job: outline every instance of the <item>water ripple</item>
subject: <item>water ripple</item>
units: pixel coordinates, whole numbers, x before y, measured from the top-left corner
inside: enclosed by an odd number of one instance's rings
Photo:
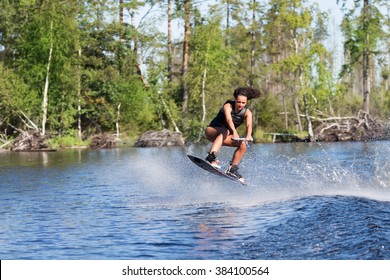
[[[180,148],[160,149],[122,149],[99,151],[61,151],[57,153],[0,153],[0,160],[0,235],[1,259],[390,259],[390,198],[389,177],[390,171],[388,142],[366,143],[299,144],[279,145],[254,145],[240,167],[252,186],[243,187],[209,174],[193,165],[186,157],[186,151]],[[221,152],[221,162],[228,162],[232,151],[224,147]],[[206,154],[207,146],[192,146],[192,153]]]

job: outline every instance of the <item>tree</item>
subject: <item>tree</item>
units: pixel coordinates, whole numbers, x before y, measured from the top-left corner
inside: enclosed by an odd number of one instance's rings
[[[42,126],[42,133],[45,133],[47,120],[51,127],[60,130],[68,128],[73,121],[74,113],[72,104],[76,101],[74,88],[75,77],[73,69],[76,37],[78,33],[75,18],[75,4],[70,4],[58,1],[32,1],[14,2],[12,11],[22,11],[17,18],[17,26],[7,30],[7,37],[13,40],[5,40],[7,52],[5,61],[9,67],[14,68],[16,73],[22,77],[30,89],[31,96],[40,96],[42,109],[41,114],[29,117],[37,123],[41,120]],[[7,56],[12,54],[13,60],[8,59]],[[60,9],[64,13],[56,13]]]
[[[167,66],[168,78],[171,83],[173,80],[173,72],[172,74],[173,68],[173,63],[172,56],[173,58],[172,38],[172,24],[171,26],[172,18],[172,9],[171,0],[166,0],[168,1],[167,6],[167,42],[168,62],[168,68]]]
[[[288,128],[288,122],[287,99],[292,97],[298,125],[301,131],[301,126],[297,95],[298,91],[298,87],[302,86],[302,66],[299,61],[300,59],[299,55],[301,54],[306,42],[304,42],[307,34],[307,29],[310,25],[310,15],[307,10],[302,8],[302,0],[294,1],[274,0],[270,2],[270,8],[267,14],[267,22],[265,26],[265,38],[267,54],[271,63],[271,68],[274,73],[274,81],[278,86],[271,91],[277,90],[282,95],[284,107],[285,127]]]
[[[37,129],[37,125],[31,120],[29,116],[33,116],[37,114],[37,108],[39,108],[39,103],[38,98],[29,92],[28,85],[12,70],[5,67],[1,61],[0,64],[0,129],[5,131],[4,135],[7,135],[6,131],[8,127],[12,128],[11,132],[15,129]]]
[[[226,36],[225,44],[227,47],[230,43],[230,30],[232,23],[231,24],[232,18],[236,18],[237,20],[236,12],[240,10],[241,8],[241,6],[240,1],[236,0],[221,0],[221,4],[225,6],[224,10],[226,11],[226,24],[225,28]]]
[[[265,26],[265,32],[266,52],[270,65],[270,69],[274,78],[270,81],[276,83],[276,87],[270,88],[275,94],[281,94],[284,108],[285,125],[287,130],[289,124],[288,120],[287,99],[292,99],[293,106],[299,131],[302,131],[301,116],[300,110],[302,106],[305,113],[306,127],[311,139],[313,134],[310,113],[313,102],[308,102],[311,97],[316,103],[318,91],[313,91],[314,81],[324,79],[323,75],[327,75],[327,71],[323,71],[320,65],[326,65],[326,52],[324,47],[318,37],[318,31],[321,26],[314,26],[314,18],[322,16],[314,6],[309,7],[305,6],[302,0],[287,1],[283,0],[273,0],[267,14],[267,22]],[[332,92],[328,92],[329,97]]]
[[[183,104],[182,108],[184,113],[187,113],[188,107],[188,103],[189,93],[187,77],[188,70],[189,64],[189,50],[190,38],[191,30],[190,26],[191,10],[191,1],[189,0],[184,0],[184,10],[185,14],[184,21],[184,32],[183,55],[182,72],[183,88]]]
[[[344,48],[346,56],[349,60],[343,66],[340,76],[344,77],[348,74],[350,75],[356,67],[360,68],[362,72],[362,86],[363,104],[362,109],[369,114],[370,108],[369,99],[372,86],[371,79],[373,73],[371,60],[377,55],[379,54],[379,43],[381,39],[385,37],[383,28],[384,24],[383,20],[383,16],[377,6],[385,3],[381,0],[360,0],[354,1],[354,6],[350,9],[346,8],[346,1],[344,0],[342,3],[345,14],[341,28],[346,38],[344,45]],[[360,15],[356,15],[360,7]]]
[[[340,113],[354,110],[349,99],[336,99],[346,82],[335,85],[329,70],[331,59],[323,44],[326,35],[326,14],[320,12],[317,5],[307,5],[307,0],[271,0],[267,1],[249,0],[244,1],[230,0],[216,1],[204,14],[198,7],[204,2],[187,0],[152,0],[138,1],[122,0],[78,1],[46,0],[0,1],[0,59],[2,75],[0,89],[0,128],[2,132],[11,127],[10,131],[37,126],[49,135],[77,134],[79,138],[95,133],[116,130],[117,135],[128,132],[134,135],[147,129],[170,128],[183,131],[190,140],[201,140],[204,126],[219,109],[222,102],[231,97],[234,88],[246,85],[264,89],[270,94],[263,102],[251,102],[250,106],[254,114],[254,123],[273,130],[291,129],[298,123],[298,130],[303,130],[304,124],[311,135],[311,121],[317,114],[334,115],[333,106]],[[356,0],[353,7],[345,10],[343,29],[346,39],[345,44],[346,62],[342,74],[345,80],[363,93],[365,106],[369,108],[369,98],[378,104],[386,104],[385,88],[388,71],[387,42],[380,38],[388,38],[383,17],[378,11],[384,0]],[[174,18],[184,25],[184,37],[178,40],[172,39],[171,22]],[[157,28],[162,23],[167,23],[168,35]],[[385,116],[387,106],[376,106],[378,112]],[[13,90],[17,91],[14,104],[11,97]],[[376,76],[378,72],[382,74],[382,81]],[[146,13],[137,18],[141,11]],[[379,96],[379,84],[382,91]]]
[[[192,37],[190,46],[191,54],[190,61],[191,67],[188,73],[189,82],[188,84],[191,90],[191,95],[189,99],[189,111],[190,127],[194,129],[188,130],[190,139],[194,139],[200,141],[203,134],[207,117],[209,122],[213,116],[219,109],[226,96],[221,94],[221,92],[227,91],[230,96],[232,91],[230,87],[230,82],[233,64],[233,57],[231,49],[225,45],[225,37],[221,27],[221,15],[216,11],[211,11],[210,15],[204,19],[203,24],[196,26]]]

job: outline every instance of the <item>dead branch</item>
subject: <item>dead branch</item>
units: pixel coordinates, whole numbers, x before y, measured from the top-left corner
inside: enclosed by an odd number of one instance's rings
[[[381,122],[376,120],[366,112],[360,109],[356,117],[330,117],[326,118],[310,117],[320,123],[314,131],[314,136],[312,141],[343,141],[352,140],[357,141],[379,139],[385,139],[386,135],[386,128]]]
[[[48,144],[46,142],[46,137],[41,135],[39,131],[35,130],[30,130],[28,131],[22,131],[19,135],[15,140],[11,148],[11,150],[16,151],[20,151],[39,150],[46,149],[48,148]],[[20,129],[17,130],[20,131]]]
[[[12,144],[13,140],[5,141],[2,139],[0,139],[4,144],[3,143],[0,147],[0,150],[3,149],[8,146]]]
[[[116,147],[117,139],[113,135],[105,134],[98,134],[93,137],[91,142],[90,147],[94,149],[114,148]]]
[[[21,133],[24,133],[25,131],[12,125],[11,123],[8,123],[6,124],[15,130]]]
[[[26,125],[28,127],[34,129],[38,131],[39,129],[37,125],[21,110],[19,108],[19,110],[27,121],[32,125],[30,127],[25,121],[24,119],[19,116]]]

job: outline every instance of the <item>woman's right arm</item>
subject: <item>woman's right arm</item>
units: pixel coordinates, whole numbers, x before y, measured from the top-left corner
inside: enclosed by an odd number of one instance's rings
[[[227,123],[232,131],[233,133],[233,138],[239,138],[239,136],[236,130],[235,126],[233,122],[232,115],[231,117],[232,108],[231,104],[227,103],[226,103],[223,108],[224,108],[224,112]]]

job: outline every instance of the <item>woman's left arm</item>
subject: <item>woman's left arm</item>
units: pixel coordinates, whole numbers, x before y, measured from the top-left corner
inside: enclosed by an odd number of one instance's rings
[[[252,112],[248,109],[247,109],[245,114],[246,130],[246,139],[247,141],[251,141],[253,140],[252,135]]]

